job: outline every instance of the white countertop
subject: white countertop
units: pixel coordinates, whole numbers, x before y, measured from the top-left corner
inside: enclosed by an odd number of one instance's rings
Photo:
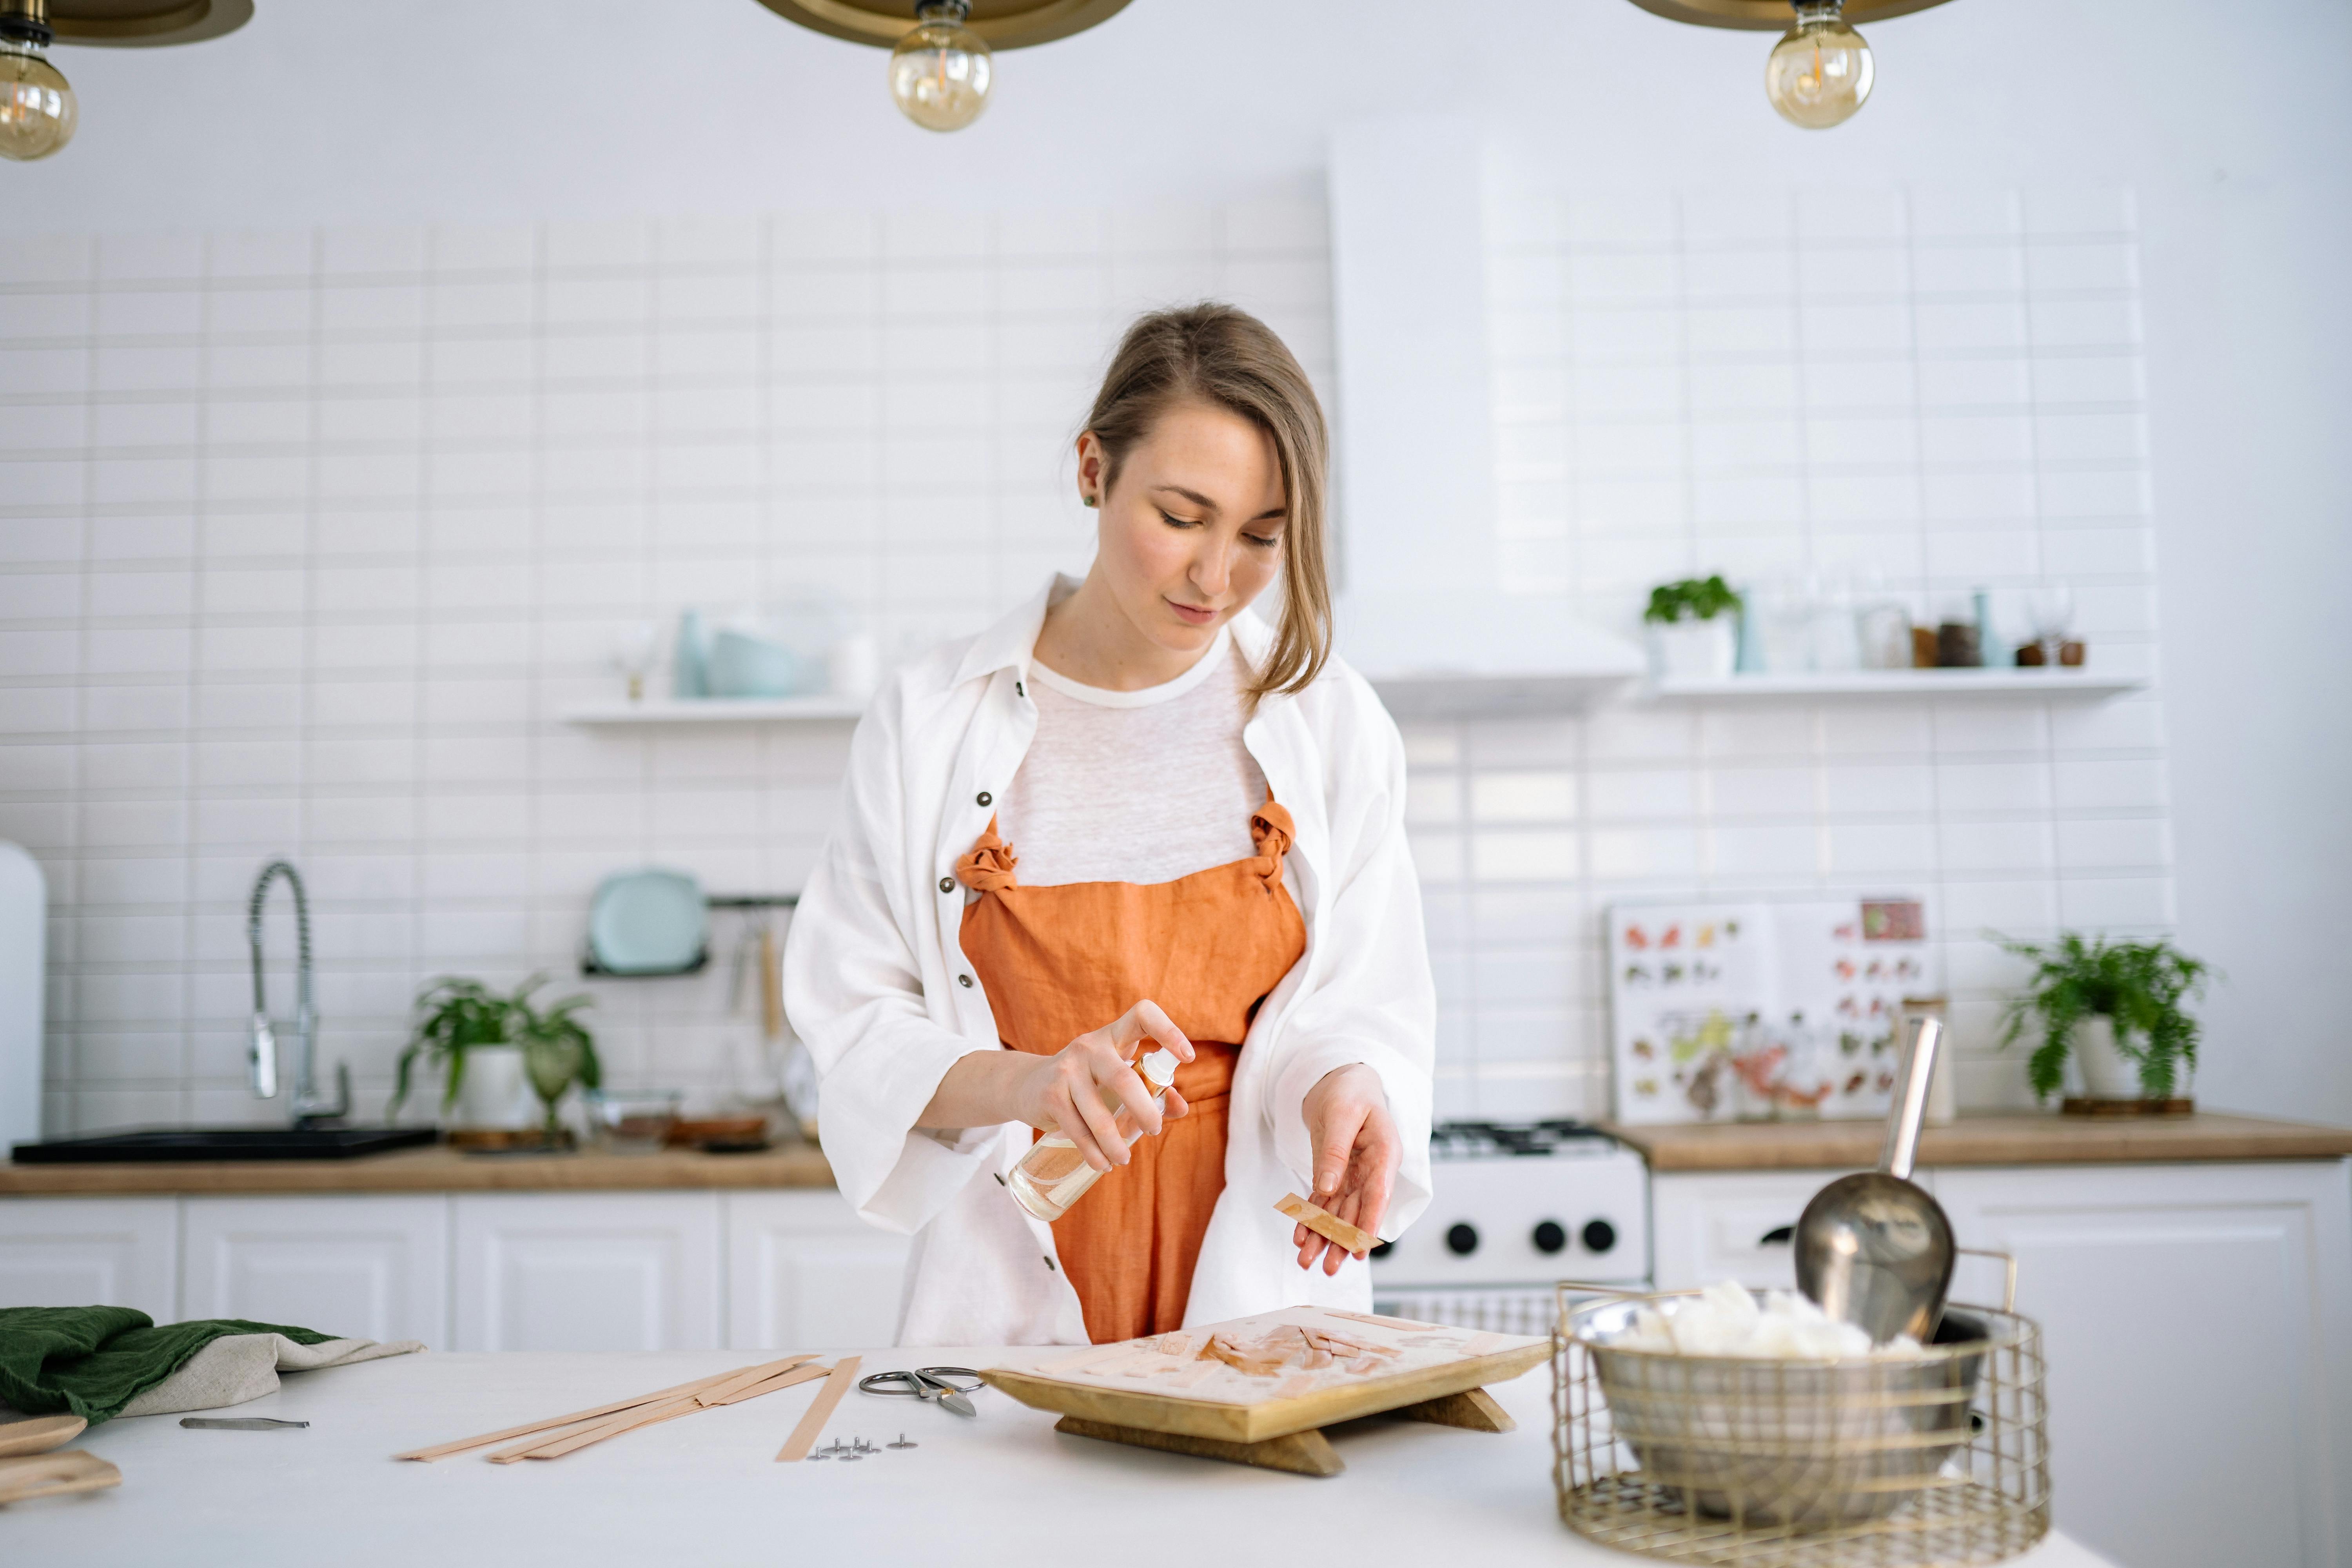
[[[976,1420],[852,1391],[829,1424],[825,1439],[912,1437],[920,1446],[850,1463],[775,1464],[773,1455],[812,1400],[816,1383],[645,1429],[557,1460],[491,1466],[477,1451],[429,1464],[394,1461],[391,1454],[574,1410],[772,1358],[750,1352],[426,1354],[288,1376],[280,1393],[222,1413],[311,1420],[310,1429],[256,1433],[183,1430],[174,1415],[114,1421],[77,1443],[122,1468],[120,1489],[0,1509],[0,1541],[10,1562],[150,1568],[162,1562],[257,1568],[467,1562],[642,1567],[663,1563],[1058,1565],[1077,1561],[1226,1568],[1247,1564],[1624,1565],[1638,1560],[1584,1542],[1559,1522],[1549,1476],[1549,1371],[1541,1368],[1492,1391],[1520,1424],[1503,1436],[1381,1418],[1334,1429],[1346,1474],[1318,1479],[1054,1434],[1054,1419],[983,1388]],[[864,1372],[936,1364],[989,1365],[991,1352],[891,1350],[866,1353]],[[2102,1568],[2104,1560],[2055,1534],[2019,1563],[2036,1568]]]

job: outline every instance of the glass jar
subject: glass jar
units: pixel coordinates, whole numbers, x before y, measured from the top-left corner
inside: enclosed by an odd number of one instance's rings
[[[1007,1180],[1007,1186],[1023,1208],[1037,1218],[1050,1223],[1059,1219],[1105,1173],[1088,1164],[1071,1140],[1055,1131],[1037,1139],[1016,1164]],[[1164,1108],[1166,1091],[1171,1083],[1178,1062],[1171,1052],[1157,1049],[1142,1058],[1138,1066],[1145,1080],[1153,1089],[1152,1104]],[[1105,1100],[1105,1109],[1114,1110],[1114,1124],[1129,1147],[1140,1138],[1143,1129],[1128,1109]]]

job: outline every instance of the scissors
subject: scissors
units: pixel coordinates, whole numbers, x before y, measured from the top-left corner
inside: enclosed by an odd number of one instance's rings
[[[940,1366],[912,1370],[879,1373],[861,1379],[857,1386],[864,1393],[900,1396],[912,1395],[923,1401],[933,1401],[951,1412],[970,1418],[977,1414],[968,1395],[982,1384],[979,1373],[971,1368]],[[960,1376],[973,1380],[967,1385],[952,1381]]]

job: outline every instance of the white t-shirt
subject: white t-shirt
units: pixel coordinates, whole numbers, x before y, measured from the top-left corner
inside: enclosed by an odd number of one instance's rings
[[[1255,855],[1249,818],[1267,799],[1264,773],[1243,743],[1248,670],[1227,627],[1191,669],[1170,682],[1139,690],[1118,691],[1086,686],[1033,662],[1029,680],[1039,716],[1034,739],[998,808],[998,831],[1019,858],[1014,876],[1022,885],[1041,886],[1097,881],[1159,884]]]

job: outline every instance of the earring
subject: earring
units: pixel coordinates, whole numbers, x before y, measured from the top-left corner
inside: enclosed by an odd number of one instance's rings
[[[1099,503],[1097,496],[1090,493],[1082,497],[1082,504],[1086,507],[1090,509],[1097,508]]]

